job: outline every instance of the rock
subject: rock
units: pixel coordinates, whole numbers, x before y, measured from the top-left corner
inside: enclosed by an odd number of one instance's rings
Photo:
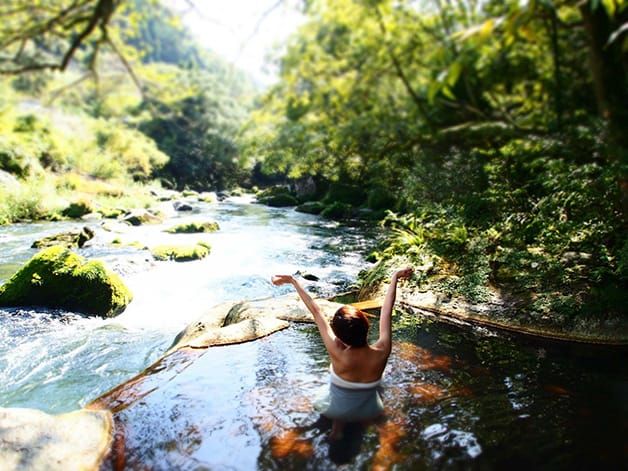
[[[352,215],[353,211],[352,207],[348,204],[340,202],[334,202],[328,206],[320,213],[322,217],[329,219],[338,220],[349,219]]]
[[[208,203],[215,203],[218,201],[218,197],[216,193],[214,192],[202,192],[197,196],[198,201]]]
[[[91,240],[94,236],[94,231],[86,226],[80,231],[71,231],[57,234],[40,239],[34,242],[31,247],[41,249],[59,245],[68,248],[82,248],[87,241]]]
[[[59,308],[95,316],[112,317],[122,312],[132,299],[132,294],[117,275],[107,269],[101,261],[89,261],[61,246],[55,246],[43,250],[37,254],[7,282],[0,287],[0,306],[40,306],[52,308]]]
[[[0,469],[7,471],[27,470],[97,470],[110,450],[112,439],[113,420],[111,412],[103,410],[80,410],[60,415],[50,415],[38,410],[18,408],[0,408]]]
[[[211,248],[209,244],[201,242],[195,245],[183,245],[179,246],[171,245],[162,245],[154,247],[151,250],[152,255],[156,260],[163,261],[169,261],[171,260],[179,262],[190,261],[201,259],[209,255]]]
[[[294,196],[289,193],[287,189],[281,189],[283,187],[275,187],[264,191],[259,195],[257,196],[257,200],[259,203],[274,207],[282,207],[295,206],[298,204],[298,200]],[[268,190],[274,190],[272,192]],[[275,189],[279,188],[279,190]]]
[[[159,201],[169,201],[176,198],[180,196],[180,195],[177,191],[171,190],[165,190],[161,189],[159,190],[151,189],[149,193]]]
[[[313,322],[312,316],[297,296],[289,295],[284,297],[252,301],[228,302],[215,306],[177,335],[169,350],[171,352],[183,347],[194,347],[198,348],[242,342],[256,339],[282,329],[288,326],[288,321],[305,322]],[[317,303],[328,318],[332,317],[336,310],[343,305],[324,300],[317,300]]]
[[[122,222],[107,221],[101,224],[102,229],[109,232],[120,233],[125,233],[129,231],[131,227],[129,223]]]
[[[89,201],[82,200],[70,203],[66,208],[62,210],[61,214],[66,217],[71,218],[79,218],[87,214],[94,212],[94,209]]]
[[[91,212],[93,213],[89,213],[82,216],[81,219],[85,221],[95,221],[100,220],[104,217],[103,216],[100,212]]]
[[[198,196],[199,193],[197,191],[191,190],[184,190],[183,189],[182,194],[184,197],[189,197],[194,196],[194,197]]]
[[[173,201],[173,206],[176,211],[191,211],[194,209],[189,203],[181,201],[175,201],[174,203]]]
[[[102,218],[115,219],[121,216],[127,212],[126,210],[119,208],[100,208],[98,211],[102,217]]]
[[[315,181],[312,176],[308,176],[296,180],[294,183],[294,192],[297,198],[302,201],[310,199],[313,199],[317,192],[317,186]]]
[[[319,214],[325,209],[325,205],[319,201],[310,201],[312,202],[307,202],[300,205],[295,208],[296,211],[311,214]]]
[[[154,212],[144,209],[136,209],[122,217],[121,221],[125,222],[134,226],[137,226],[145,224],[158,224],[162,222],[162,217],[158,214]]]
[[[272,207],[284,207],[295,206],[298,204],[298,200],[294,197],[290,195],[287,194],[283,195],[279,195],[270,197],[262,201],[262,203]]]
[[[318,281],[321,279],[320,278],[313,274],[305,272],[298,271],[294,274],[300,276],[304,279],[311,281]]]
[[[166,230],[166,232],[173,233],[205,233],[218,231],[220,228],[217,222],[209,221],[204,222],[193,222],[181,224],[175,226]]]

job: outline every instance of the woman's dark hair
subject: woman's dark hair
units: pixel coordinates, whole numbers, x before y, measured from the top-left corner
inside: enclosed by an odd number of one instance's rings
[[[336,336],[344,343],[350,346],[357,347],[362,347],[367,345],[367,337],[369,326],[369,322],[364,312],[351,306],[343,306],[337,310],[331,322],[331,327]]]

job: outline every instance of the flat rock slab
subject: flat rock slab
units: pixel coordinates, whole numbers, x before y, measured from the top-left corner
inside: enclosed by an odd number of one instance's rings
[[[98,469],[109,451],[112,441],[112,414],[107,411],[98,411],[80,410],[60,415],[50,415],[38,410],[19,408],[0,408],[0,469],[5,471],[20,470],[87,470]]]
[[[212,346],[239,343],[256,339],[288,327],[289,321],[296,322],[313,322],[312,316],[297,296],[288,295],[282,297],[251,301],[231,302],[223,303],[213,307],[209,311],[192,323],[177,336],[168,352],[184,347],[203,348]],[[317,300],[317,304],[322,308],[324,315],[329,318],[343,305],[324,300]]]

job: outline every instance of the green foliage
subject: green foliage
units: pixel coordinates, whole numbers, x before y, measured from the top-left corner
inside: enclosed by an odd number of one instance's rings
[[[36,255],[6,283],[0,287],[0,305],[9,306],[42,306],[65,309],[105,317],[112,317],[122,312],[132,299],[132,295],[118,276],[111,272],[99,261],[88,261],[63,247],[57,246],[42,250]]]

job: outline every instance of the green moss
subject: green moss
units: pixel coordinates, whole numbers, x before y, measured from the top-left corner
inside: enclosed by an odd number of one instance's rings
[[[173,260],[179,262],[189,261],[201,259],[207,256],[210,252],[210,246],[206,243],[202,242],[195,245],[184,245],[180,246],[170,245],[160,245],[151,249],[151,253],[156,260],[165,261]]]
[[[180,224],[166,230],[166,232],[173,233],[205,233],[218,231],[220,228],[217,222],[211,222],[193,222],[182,224]]]
[[[312,202],[307,202],[300,205],[295,208],[296,211],[311,214],[319,214],[325,209],[325,205],[321,202],[317,201],[310,201]]]
[[[82,257],[63,247],[57,246],[43,250],[37,254],[5,284],[0,287],[0,306],[41,306],[53,308],[60,308],[96,316],[112,317],[122,312],[132,299],[132,294],[117,275],[108,270],[101,261],[87,261]]]

